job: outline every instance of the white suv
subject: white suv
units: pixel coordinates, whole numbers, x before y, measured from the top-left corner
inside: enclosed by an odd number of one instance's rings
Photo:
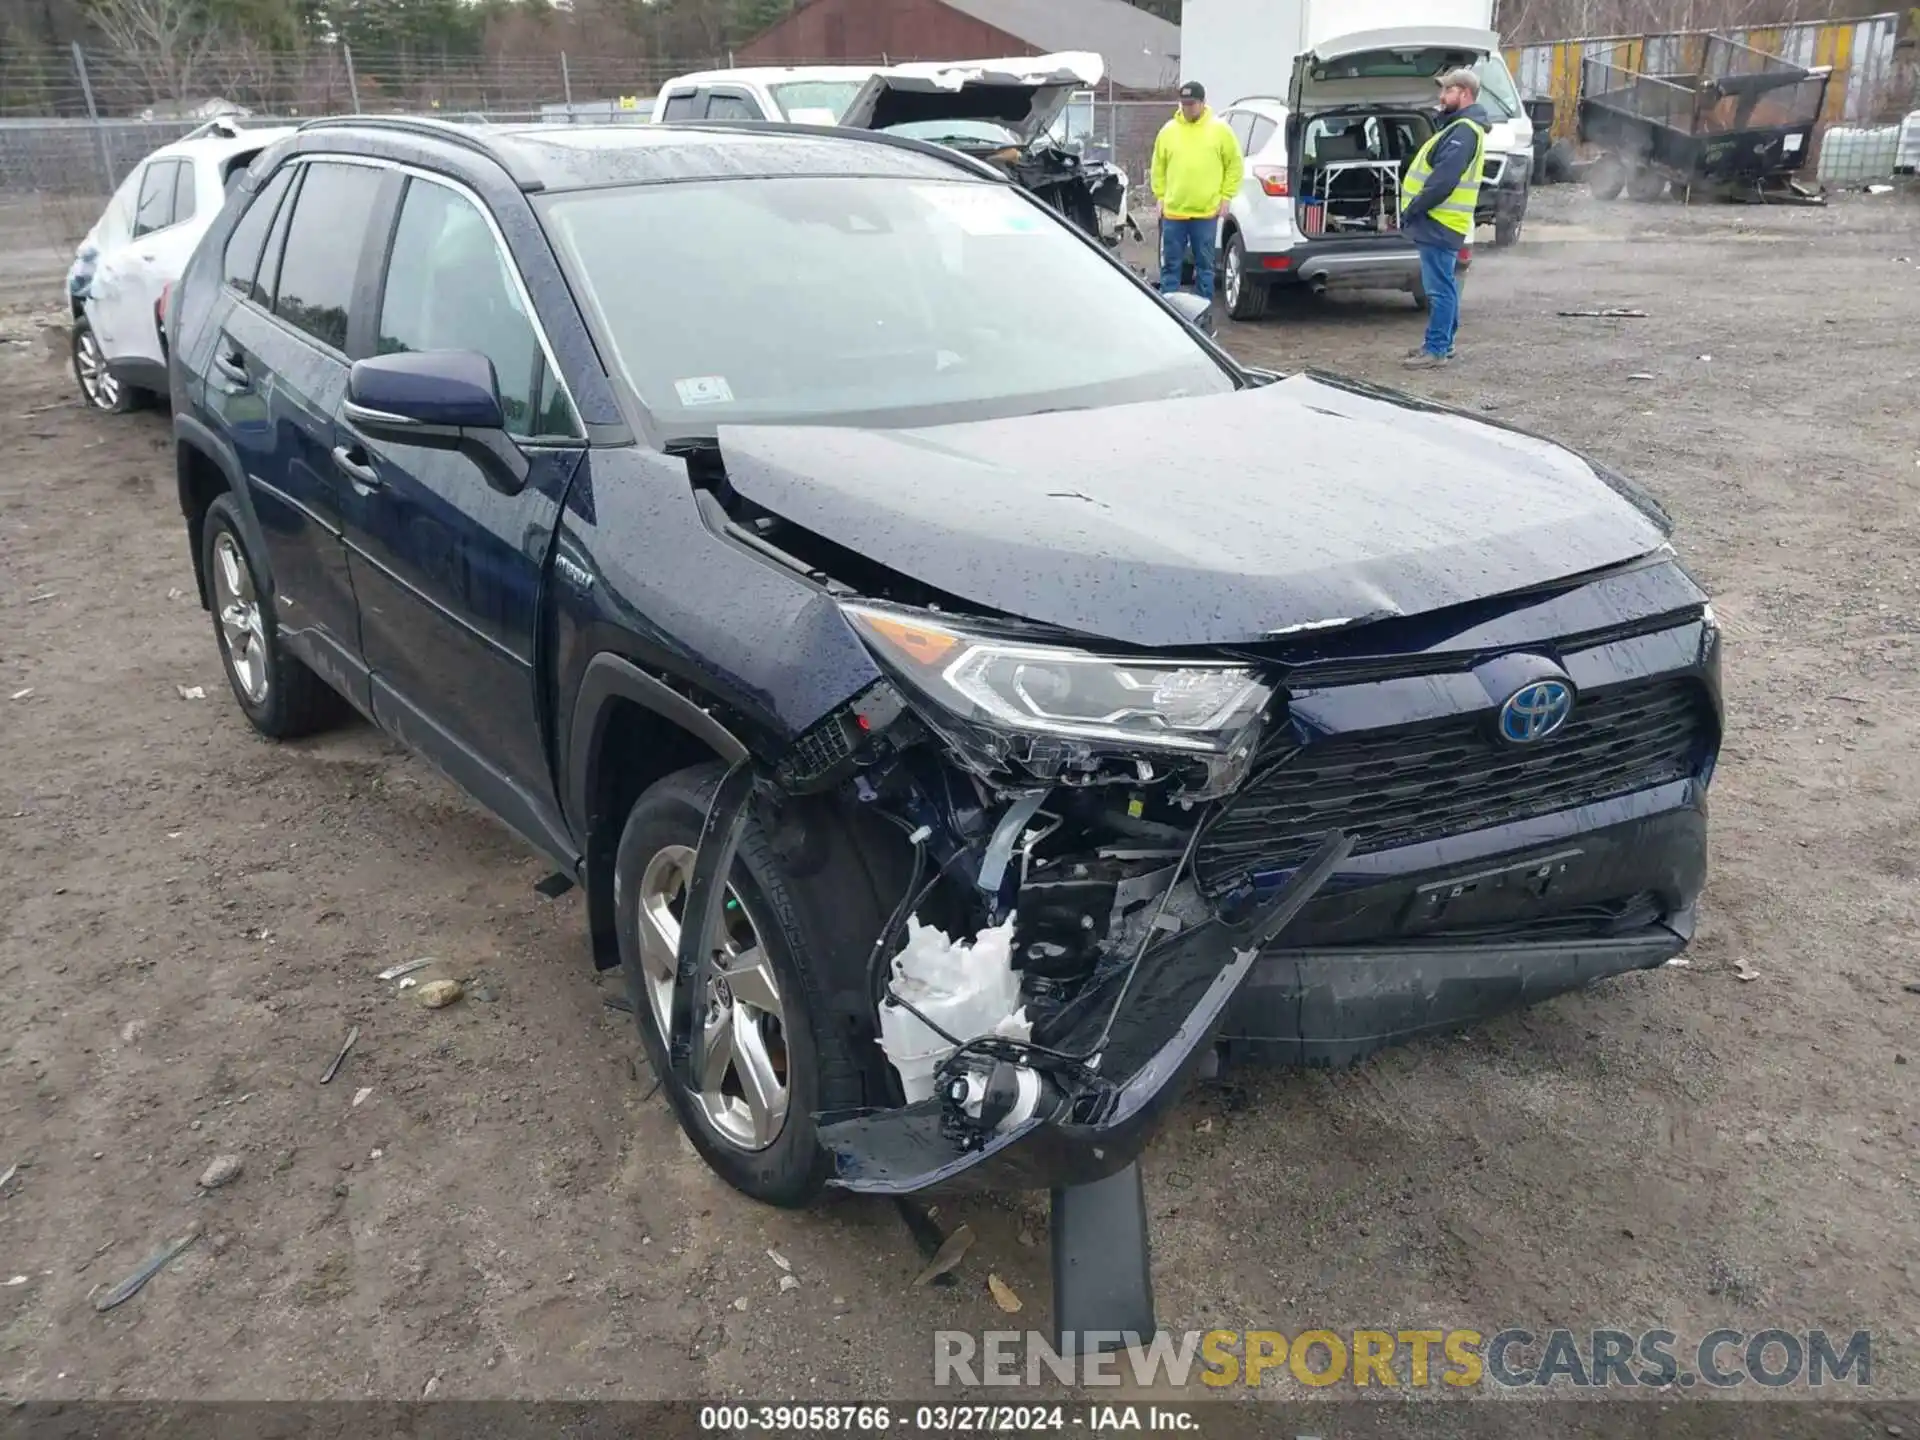
[[[1219,260],[1223,301],[1234,319],[1259,318],[1275,285],[1403,290],[1423,304],[1418,251],[1399,231],[1399,184],[1407,165],[1433,131],[1436,75],[1465,64],[1483,75],[1482,105],[1492,116],[1478,219],[1496,225],[1496,244],[1513,243],[1525,213],[1532,133],[1492,33],[1439,26],[1409,26],[1342,36],[1322,42],[1296,60],[1287,96],[1242,97],[1220,111],[1246,155],[1245,177],[1220,225]],[[1461,249],[1461,266],[1471,264],[1471,243]]]
[[[87,401],[100,409],[120,412],[135,408],[168,388],[163,318],[166,295],[224,203],[228,186],[264,148],[295,132],[291,127],[243,128],[233,120],[219,119],[152,153],[134,168],[79,246],[68,276],[74,374]]]

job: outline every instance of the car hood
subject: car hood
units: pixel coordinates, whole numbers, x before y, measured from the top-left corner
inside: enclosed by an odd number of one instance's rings
[[[916,429],[721,426],[717,440],[734,491],[772,514],[981,609],[1135,646],[1178,647],[1252,643],[1306,630],[1419,613],[1550,584],[1639,557],[1666,543],[1657,505],[1631,499],[1631,485],[1553,443],[1498,424],[1331,377],[1301,375],[1237,393]]]
[[[849,128],[882,130],[908,122],[961,119],[990,120],[1009,126],[1026,145],[1047,130],[1060,115],[1075,92],[1094,88],[1104,75],[1104,61],[1093,53],[1070,52],[1032,57],[894,66],[873,76],[851,102],[838,123]]]

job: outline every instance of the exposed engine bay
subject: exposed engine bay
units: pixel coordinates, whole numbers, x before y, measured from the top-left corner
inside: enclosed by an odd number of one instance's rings
[[[675,996],[705,993],[712,958],[695,941],[717,915],[724,874],[756,796],[772,805],[830,793],[897,826],[911,849],[910,877],[866,960],[864,998],[900,1104],[821,1127],[849,1187],[901,1193],[952,1181],[975,1161],[1043,1124],[1077,1127],[1092,1135],[1135,1127],[1201,1060],[1225,1002],[1257,954],[1295,917],[1352,849],[1351,839],[1335,830],[1274,894],[1259,896],[1246,877],[1212,894],[1194,855],[1221,807],[1212,801],[1242,768],[1261,717],[1250,705],[1224,764],[1163,765],[1117,742],[993,754],[930,725],[883,680],[802,737],[772,771],[742,760],[722,784],[703,832],[687,904]],[[693,1075],[702,1064],[700,1029],[690,1011],[675,1018],[672,1056]],[[1083,1156],[1048,1164],[1050,1177],[1107,1170],[1097,1143]],[[883,620],[903,647],[937,645],[936,635]]]
[[[852,101],[839,123],[944,145],[989,165],[1111,247],[1141,232],[1128,213],[1129,180],[1121,166],[1092,153],[1059,123],[1076,92],[1088,92],[1103,77],[1104,65],[1096,55],[1065,54],[1038,58],[897,66],[876,75]]]

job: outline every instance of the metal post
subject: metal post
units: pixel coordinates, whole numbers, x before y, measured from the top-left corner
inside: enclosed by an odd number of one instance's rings
[[[357,84],[357,79],[350,45],[343,43],[341,47],[348,79],[352,112],[356,114],[361,113],[361,104]]]
[[[117,187],[105,129],[101,122],[81,45],[76,41],[71,43],[71,56],[81,86],[88,115],[96,133],[96,146],[102,171],[103,193],[111,196]]]
[[[571,87],[569,65],[567,54],[563,50],[559,56],[563,89],[563,95],[568,123],[574,123],[573,95]]]

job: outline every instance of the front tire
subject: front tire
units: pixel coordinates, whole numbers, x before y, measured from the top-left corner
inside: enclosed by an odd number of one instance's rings
[[[106,356],[88,319],[83,314],[76,317],[71,336],[71,349],[74,374],[84,399],[91,407],[108,413],[123,414],[142,407],[151,399],[150,393],[120,380],[112,374]]]
[[[1588,185],[1594,198],[1601,201],[1612,201],[1618,197],[1627,184],[1628,174],[1625,164],[1617,156],[1607,155],[1595,161],[1588,171]]]
[[[1496,218],[1494,241],[1495,248],[1510,248],[1521,240],[1523,229],[1523,219],[1516,216],[1507,218]]]
[[[237,506],[229,494],[214,499],[202,525],[203,566],[216,637],[230,687],[248,721],[261,735],[278,740],[297,738],[331,726],[344,716],[347,704],[313,672],[281,646],[272,604],[258,565],[247,548]]]
[[[1236,321],[1253,321],[1264,317],[1268,310],[1270,292],[1267,284],[1252,278],[1247,272],[1247,255],[1242,237],[1237,231],[1229,236],[1224,257],[1222,280],[1227,311],[1230,318]]]
[[[708,996],[694,1007],[696,1022],[709,1026],[708,1066],[697,1089],[683,1082],[670,1064],[665,1036],[671,1010],[682,913],[702,825],[725,768],[715,762],[675,773],[646,790],[628,816],[615,859],[615,902],[618,942],[630,1000],[645,1050],[684,1131],[713,1170],[742,1194],[772,1205],[797,1209],[817,1197],[829,1174],[829,1158],[819,1142],[816,1113],[857,1108],[867,1100],[860,1067],[844,1033],[832,1026],[821,980],[829,933],[810,901],[843,908],[856,878],[830,863],[809,875],[805,894],[790,880],[757,818],[749,817],[729,880],[718,964]]]

